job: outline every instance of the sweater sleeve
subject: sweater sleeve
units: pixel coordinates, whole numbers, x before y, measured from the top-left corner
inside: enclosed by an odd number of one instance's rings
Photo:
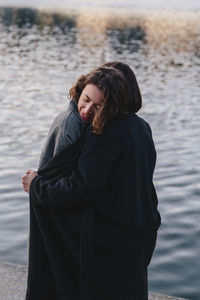
[[[81,156],[80,156],[77,169],[72,174],[70,177],[63,177],[58,180],[54,179],[48,180],[39,175],[34,178],[31,184],[30,191],[30,198],[36,205],[52,207],[67,207],[72,208],[87,207],[96,201],[103,190],[109,183],[114,167],[119,160],[122,152],[120,144],[116,138],[116,133],[105,130],[103,134],[96,135],[90,132],[86,134],[85,140]]]

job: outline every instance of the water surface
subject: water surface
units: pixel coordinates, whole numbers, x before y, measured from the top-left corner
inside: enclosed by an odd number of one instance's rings
[[[21,189],[21,176],[27,168],[36,169],[42,146],[51,124],[56,115],[67,105],[67,92],[78,76],[107,61],[119,60],[128,63],[134,70],[138,79],[143,97],[143,107],[138,114],[151,124],[158,155],[158,160],[154,179],[159,199],[159,207],[163,223],[160,229],[157,246],[149,271],[149,288],[155,291],[196,300],[200,298],[199,282],[200,274],[200,262],[199,258],[200,242],[199,220],[200,216],[200,153],[199,149],[200,107],[199,101],[200,89],[199,77],[200,73],[200,13],[191,9],[191,5],[198,5],[197,1],[189,1],[188,10],[176,11],[159,11],[155,9],[148,13],[144,10],[126,9],[121,10],[115,9],[110,14],[111,8],[107,10],[98,8],[69,10],[64,12],[10,7],[0,9],[0,158],[0,259],[15,263],[27,264],[26,240],[29,214],[27,194]],[[125,6],[129,6],[130,2],[126,1]]]

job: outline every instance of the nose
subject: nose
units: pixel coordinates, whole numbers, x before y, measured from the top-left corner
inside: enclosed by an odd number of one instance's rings
[[[84,111],[85,115],[92,115],[93,113],[93,109],[92,105],[88,105],[85,109],[85,113]]]

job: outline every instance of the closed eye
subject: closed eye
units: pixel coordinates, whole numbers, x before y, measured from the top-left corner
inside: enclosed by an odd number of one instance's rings
[[[84,102],[89,102],[91,101],[87,98],[83,98]]]
[[[95,109],[98,110],[100,109],[101,105],[95,105]]]

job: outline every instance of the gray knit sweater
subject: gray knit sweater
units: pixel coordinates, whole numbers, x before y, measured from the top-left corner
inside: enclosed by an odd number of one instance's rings
[[[58,154],[65,149],[79,140],[83,138],[86,126],[85,125],[79,114],[77,104],[74,100],[70,100],[68,104],[67,109],[59,114],[55,119],[52,125],[43,148],[39,162],[39,168],[43,166],[49,159]]]

